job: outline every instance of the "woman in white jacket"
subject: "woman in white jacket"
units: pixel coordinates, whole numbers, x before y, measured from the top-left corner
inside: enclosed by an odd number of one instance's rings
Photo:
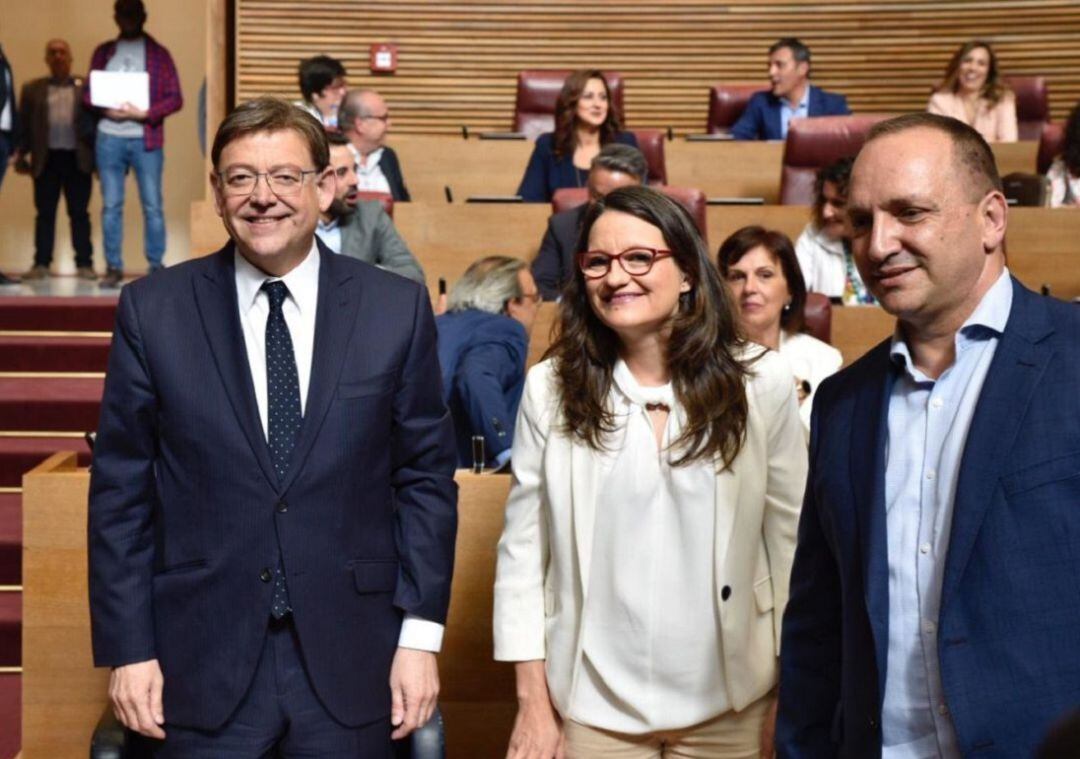
[[[775,354],[750,349],[738,339],[735,307],[686,211],[653,189],[635,187],[617,190],[592,207],[585,218],[577,272],[561,303],[561,331],[547,358],[528,374],[512,451],[514,479],[498,551],[494,624],[496,659],[515,662],[519,708],[508,757],[700,756],[705,757],[756,757],[770,721],[781,618],[786,600],[807,460],[790,373]]]

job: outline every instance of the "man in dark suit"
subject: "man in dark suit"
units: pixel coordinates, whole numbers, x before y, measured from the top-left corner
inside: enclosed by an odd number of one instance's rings
[[[809,48],[796,38],[782,38],[769,48],[769,66],[770,90],[754,93],[743,114],[730,130],[733,137],[740,140],[781,140],[786,138],[789,124],[791,118],[850,114],[850,110],[843,95],[827,92],[810,84],[811,56]]]
[[[434,328],[427,291],[415,283],[327,250],[314,237],[317,218],[334,197],[325,131],[312,116],[282,101],[264,97],[241,105],[219,126],[212,151],[215,204],[233,241],[214,255],[181,264],[124,288],[119,304],[91,479],[89,521],[90,600],[95,663],[111,667],[110,697],[123,724],[162,741],[158,754],[167,757],[254,757],[259,756],[388,757],[392,737],[403,737],[431,715],[438,686],[436,659],[448,604],[456,524],[453,427],[441,395]]]
[[[375,90],[360,89],[348,91],[342,103],[338,116],[339,127],[356,150],[360,190],[390,193],[395,201],[411,201],[410,195],[404,181],[399,161],[393,149],[384,144],[390,125],[389,110],[383,98]]]
[[[591,163],[587,184],[590,202],[553,214],[550,219],[537,256],[532,263],[532,274],[544,300],[557,300],[567,279],[573,276],[575,268],[574,257],[582,221],[590,205],[615,189],[643,184],[647,173],[647,162],[640,150],[632,146],[616,143],[610,143],[603,147]]]
[[[518,407],[524,385],[529,335],[538,310],[540,295],[525,263],[517,258],[491,256],[472,263],[450,293],[447,313],[437,316],[438,348],[445,398],[454,420],[458,453],[458,466],[466,468],[474,466],[473,436],[482,436],[484,440],[483,464],[501,468],[509,459]]]
[[[809,476],[783,629],[777,745],[780,757],[1030,757],[1049,727],[1080,701],[1080,593],[1080,392],[1080,309],[1024,289],[1005,269],[1006,204],[990,148],[976,131],[956,120],[920,112],[885,122],[873,128],[852,172],[848,209],[857,266],[882,307],[899,318],[895,335],[819,387],[813,410]]]
[[[62,192],[69,217],[78,277],[88,280],[97,279],[92,264],[91,226],[88,212],[94,164],[92,136],[94,127],[92,118],[82,107],[84,80],[71,75],[72,53],[66,40],[54,39],[47,42],[45,58],[51,76],[36,79],[23,85],[20,100],[20,131],[16,151],[17,169],[28,172],[33,177],[36,212],[34,264],[22,279],[33,280],[48,277],[53,256],[57,207]]]
[[[338,132],[327,134],[330,145],[330,162],[335,174],[337,188],[334,200],[328,210],[321,215],[317,231],[320,240],[335,252],[361,260],[425,284],[424,271],[399,234],[379,200],[361,200],[358,195],[356,164],[352,149],[347,139]]]

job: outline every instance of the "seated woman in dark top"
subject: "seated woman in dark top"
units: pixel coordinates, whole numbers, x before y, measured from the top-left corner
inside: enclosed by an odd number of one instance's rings
[[[591,162],[605,143],[617,142],[637,147],[637,140],[632,133],[620,131],[618,116],[611,106],[609,86],[599,70],[580,70],[569,74],[555,105],[555,133],[543,133],[537,140],[518,192],[525,202],[549,202],[555,190],[564,187],[585,187]]]

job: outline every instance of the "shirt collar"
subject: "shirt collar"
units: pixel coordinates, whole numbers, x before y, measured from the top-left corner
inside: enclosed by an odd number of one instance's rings
[[[625,362],[620,357],[613,368],[613,379],[615,387],[630,403],[643,407],[647,404],[663,404],[672,410],[675,406],[675,401],[672,382],[659,387],[642,387],[633,376]]]
[[[810,97],[811,85],[808,83],[804,90],[803,96],[798,104],[794,107],[791,106],[789,101],[785,98],[780,98],[781,104],[793,113],[803,110],[808,110],[809,101]]]
[[[984,295],[976,308],[956,333],[955,339],[957,356],[973,343],[991,336],[998,337],[1004,332],[1012,305],[1013,292],[1009,270],[1005,267],[999,278]],[[898,324],[891,341],[890,356],[893,363],[911,373],[915,371],[914,363],[907,345],[903,338]]]
[[[320,219],[317,224],[318,230],[324,232],[330,232],[339,226],[339,218],[333,216],[330,221],[324,222]]]
[[[243,312],[247,314],[254,305],[264,282],[282,280],[288,288],[290,297],[296,305],[301,314],[314,313],[317,302],[320,256],[317,244],[313,239],[311,250],[305,259],[282,278],[270,276],[253,265],[237,251],[234,252],[238,301]]]
[[[383,153],[385,149],[384,147],[379,147],[368,155],[365,162],[361,165],[359,153],[357,151],[357,169],[360,173],[367,174],[372,173],[379,165]]]

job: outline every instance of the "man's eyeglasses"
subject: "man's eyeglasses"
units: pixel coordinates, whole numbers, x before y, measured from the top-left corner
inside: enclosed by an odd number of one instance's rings
[[[382,115],[377,115],[371,114],[365,115],[358,117],[362,120],[366,120],[370,119],[382,121],[384,123],[388,123],[391,114],[387,113]]]
[[[588,251],[577,254],[577,261],[579,268],[587,279],[598,279],[607,275],[611,269],[612,262],[617,260],[624,271],[631,276],[639,276],[648,274],[657,260],[674,255],[672,251],[638,246],[613,255],[602,251]]]
[[[218,173],[222,186],[223,193],[228,196],[246,196],[254,193],[259,177],[265,177],[269,188],[274,194],[280,197],[292,196],[299,193],[303,184],[305,176],[321,173],[317,170],[304,170],[284,168],[268,172],[254,172],[244,169],[236,169]]]

